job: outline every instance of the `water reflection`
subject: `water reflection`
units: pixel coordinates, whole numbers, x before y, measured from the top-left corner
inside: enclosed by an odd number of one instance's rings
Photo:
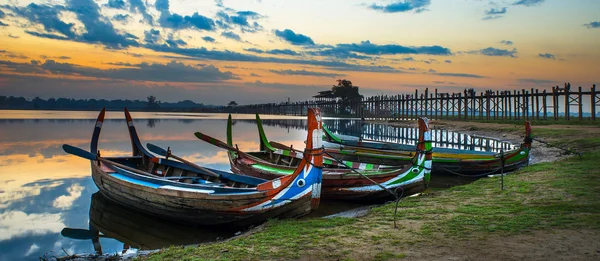
[[[61,234],[66,237],[78,240],[88,240],[94,248],[94,251],[99,254],[103,254],[100,238],[111,238],[123,243],[123,251],[132,248],[144,250],[158,249],[175,245],[187,245],[219,240],[233,236],[238,230],[222,227],[197,227],[179,224],[145,214],[126,207],[109,200],[99,192],[92,195],[89,213],[89,229],[73,228],[66,228],[62,230]]]
[[[7,116],[0,110],[0,190],[0,250],[0,260],[37,260],[44,255],[62,255],[64,249],[69,253],[94,253],[94,246],[90,240],[77,240],[63,237],[60,233],[63,228],[89,228],[90,218],[90,209],[95,210],[97,206],[92,206],[92,195],[98,191],[91,179],[89,161],[64,153],[60,146],[65,143],[84,148],[88,148],[97,112],[60,112],[60,115],[28,112],[26,117]],[[230,170],[226,152],[199,140],[192,134],[198,130],[216,138],[226,140],[226,115],[189,116],[147,115],[143,113],[134,113],[135,123],[142,140],[163,147],[171,147],[174,153],[190,161],[221,170]],[[98,229],[105,235],[112,233],[110,238],[100,236],[99,241],[104,253],[122,252],[124,243],[137,248],[151,248],[175,239],[155,238],[148,242],[144,241],[131,231],[125,235],[117,234],[138,224],[119,223],[111,224],[111,219],[119,214],[109,209],[99,216]],[[111,112],[103,127],[99,145],[103,156],[131,155],[131,147],[126,124],[122,112]],[[304,147],[305,131],[305,121],[287,117],[263,120],[265,131],[269,138],[299,148]],[[357,136],[363,133],[375,139],[392,140],[404,134],[396,128],[357,121],[325,119],[325,123],[338,133]],[[233,129],[234,141],[243,150],[259,150],[258,133],[253,115],[233,115],[236,124]],[[322,212],[329,215],[337,205],[322,204]],[[202,242],[202,237],[187,238],[181,235],[186,242]],[[151,237],[158,232],[138,228]],[[410,140],[412,134],[407,134],[405,140]],[[180,245],[184,241],[171,241]]]

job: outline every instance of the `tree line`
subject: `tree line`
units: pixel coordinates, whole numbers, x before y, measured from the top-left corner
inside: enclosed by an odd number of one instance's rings
[[[118,99],[114,100],[98,99],[82,99],[56,98],[42,99],[38,97],[31,99],[27,99],[23,97],[5,96],[0,96],[0,109],[51,110],[98,110],[105,107],[109,110],[120,110],[126,107],[133,110],[168,111],[213,111],[218,110],[224,106],[206,105],[187,100],[176,102],[163,102],[159,101],[153,96],[148,97],[146,101],[142,100],[138,100]]]

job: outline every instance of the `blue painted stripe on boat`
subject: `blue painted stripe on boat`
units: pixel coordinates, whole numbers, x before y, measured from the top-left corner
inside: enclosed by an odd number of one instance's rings
[[[149,187],[154,188],[159,188],[161,185],[150,182],[132,178],[121,174],[116,173],[118,174],[109,174],[112,176],[119,179],[135,184]]]

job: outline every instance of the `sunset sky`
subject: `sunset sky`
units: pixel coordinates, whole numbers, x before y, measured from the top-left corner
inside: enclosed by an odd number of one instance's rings
[[[362,95],[391,94],[438,88],[442,92],[452,92],[470,88],[477,90],[547,88],[567,82],[589,89],[600,77],[600,1],[592,0],[342,0],[238,0],[207,1],[191,0],[0,0],[0,95],[48,98],[144,99],[150,95],[169,102],[189,99],[200,103],[222,105],[233,99],[241,104],[270,102],[307,100],[319,91],[329,89],[337,79],[347,79],[359,86]]]

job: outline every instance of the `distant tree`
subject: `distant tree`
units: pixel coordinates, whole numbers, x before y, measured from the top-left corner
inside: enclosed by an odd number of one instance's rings
[[[233,106],[231,107],[236,106],[238,105],[237,102],[233,101],[230,101],[227,106]]]
[[[147,97],[148,102],[147,103],[147,107],[150,109],[155,109],[160,107],[160,101],[157,101],[156,97],[151,95]],[[126,103],[130,103],[132,102],[127,100]]]
[[[332,92],[336,97],[340,99],[344,102],[349,101],[355,101],[360,100],[364,97],[363,96],[359,94],[359,87],[357,86],[353,86],[351,81],[344,79],[343,80],[339,79],[337,80],[338,84],[333,86],[332,88]]]
[[[337,79],[338,84],[333,86],[331,90],[333,95],[342,103],[341,107],[343,111],[342,114],[352,114],[352,108],[351,103],[362,100],[363,96],[359,94],[359,86],[353,86],[351,81],[344,79]]]

